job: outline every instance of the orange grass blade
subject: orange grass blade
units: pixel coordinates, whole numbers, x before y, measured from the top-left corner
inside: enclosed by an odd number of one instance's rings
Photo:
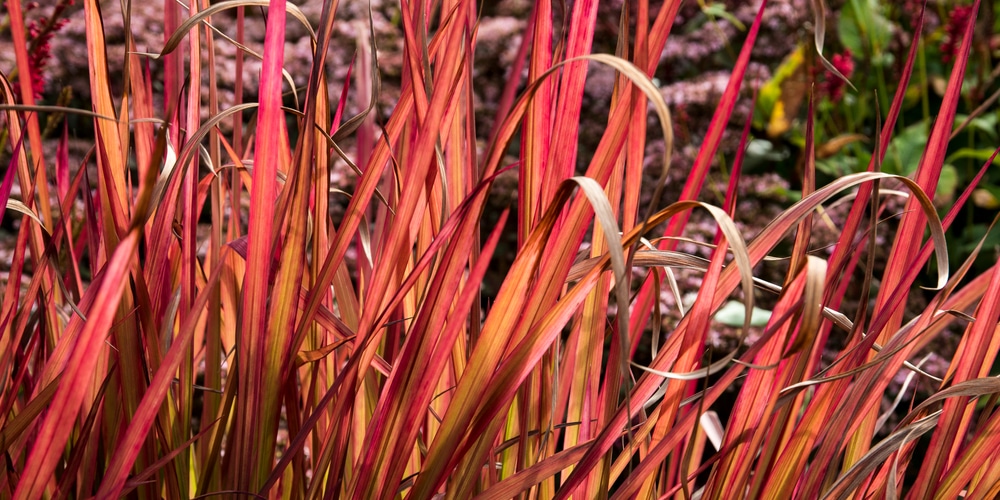
[[[979,1],[976,0],[968,23],[965,28],[961,48],[958,53],[939,112],[920,163],[913,178],[924,192],[934,193],[940,176],[964,79],[965,68],[970,48]],[[913,283],[902,280],[904,269],[913,264],[914,250],[925,230],[926,220],[922,212],[915,210],[916,199],[911,198],[907,202],[893,245],[876,302],[876,314],[891,314],[891,319],[882,330],[871,332],[876,334],[878,342],[885,344],[891,333],[897,329],[902,320],[903,309],[885,309],[889,294],[899,288],[907,288]],[[869,411],[866,415],[864,423],[849,443],[844,462],[848,466],[859,456],[865,452],[876,417],[875,412]],[[935,454],[928,467],[935,472],[940,469],[939,461],[945,457],[941,454]],[[918,478],[917,489],[922,494],[929,488],[928,477]],[[869,400],[878,393],[874,391],[868,394]],[[938,288],[943,287],[944,283],[939,281]]]
[[[553,64],[552,43],[553,38],[552,15],[552,2],[548,0],[541,0],[533,6],[531,23],[532,30],[531,58],[529,63],[528,84],[537,86],[524,118],[524,132],[521,143],[520,170],[518,178],[518,192],[524,194],[517,199],[519,204],[518,219],[518,237],[519,247],[524,245],[543,209],[539,199],[551,141],[555,83],[545,78]],[[497,126],[496,138],[501,137],[503,126]]]
[[[32,72],[41,68],[32,68],[27,50],[26,37],[27,32],[24,22],[23,10],[20,2],[11,1],[6,3],[8,13],[9,27],[14,48],[15,61],[17,66],[19,87],[22,104],[29,107],[35,105],[34,92],[32,85]],[[53,221],[49,199],[49,184],[47,178],[46,160],[43,151],[42,138],[37,114],[33,113],[27,116],[27,125],[32,163],[36,166],[37,176],[36,181],[31,183],[26,192],[37,191],[37,198],[41,216],[46,226],[51,225]]]
[[[387,321],[386,312],[397,308],[416,281],[419,275],[431,264],[436,253],[448,240],[459,227],[460,222],[469,215],[475,206],[472,201],[477,199],[481,191],[485,191],[495,179],[495,175],[486,179],[473,190],[466,202],[455,211],[431,244],[422,258],[415,263],[410,274],[398,287],[388,301],[383,311],[375,320],[373,328],[382,329]],[[303,431],[293,438],[285,455],[279,462],[260,491],[265,492],[276,482],[294,454],[299,450],[306,440],[307,432]],[[308,430],[317,422],[334,396],[339,395],[340,385],[345,383],[345,377],[339,373],[335,381],[316,405],[317,410],[303,422],[303,429]],[[366,347],[355,338],[355,351]],[[355,368],[349,365],[340,373],[348,373]],[[349,362],[355,364],[361,360],[357,357],[352,357]]]
[[[465,324],[464,317],[469,309],[487,269],[490,257],[495,249],[506,221],[506,212],[489,236],[482,250],[482,257],[470,272],[453,307],[451,303],[458,290],[462,271],[471,249],[470,229],[478,229],[474,219],[466,219],[449,248],[444,254],[451,267],[445,266],[436,273],[436,280],[429,290],[438,290],[441,303],[431,302],[425,314],[415,322],[403,351],[396,361],[397,366],[387,382],[381,405],[375,412],[375,422],[386,424],[373,426],[366,441],[373,444],[367,448],[380,453],[367,453],[368,460],[362,462],[353,496],[357,498],[383,498],[394,493],[395,486],[403,476],[403,469],[410,458],[409,454],[397,451],[411,449],[420,429],[418,425],[432,398],[436,386],[430,383],[443,374],[451,355],[451,349]],[[444,314],[450,310],[452,315],[446,318]],[[439,338],[435,338],[435,332],[441,332]],[[390,411],[395,414],[381,416]]]
[[[15,261],[11,276],[19,279],[23,268],[26,246],[30,245],[32,263],[36,266],[43,279],[43,288],[47,296],[51,296],[52,300],[45,303],[43,311],[46,323],[50,328],[51,338],[59,338],[62,334],[62,323],[59,319],[56,304],[62,304],[61,291],[54,286],[56,277],[43,263],[45,244],[42,226],[47,227],[52,224],[30,224],[24,219],[24,230],[19,231],[14,257]],[[48,191],[44,183],[46,172],[29,166],[28,156],[23,149],[24,132],[21,127],[22,118],[12,111],[15,106],[3,106],[8,109],[6,125],[9,140],[14,144],[21,143],[20,154],[12,155],[11,163],[16,161],[18,178],[23,204],[28,209],[24,211],[34,213],[33,206],[40,205],[42,209],[40,221],[52,220],[49,206]],[[4,76],[0,74],[0,90],[8,103],[14,103],[12,88]],[[10,297],[17,297],[18,281],[9,280],[6,287],[12,292]],[[29,129],[29,143],[31,135],[30,129],[32,123],[38,124],[34,112],[28,123]],[[13,204],[9,197],[4,203],[4,208]],[[13,310],[16,300],[5,306]],[[39,148],[32,156],[41,156]],[[0,348],[5,347],[4,340],[0,340]],[[42,186],[35,187],[38,182],[43,182]],[[9,339],[5,334],[1,339]],[[10,349],[0,349],[1,353]],[[40,163],[39,157],[34,163]],[[0,334],[6,333],[0,329]]]
[[[109,369],[96,393],[95,402],[91,407],[86,419],[79,429],[80,438],[74,445],[74,450],[66,464],[62,479],[57,489],[58,494],[54,498],[63,498],[69,494],[70,486],[77,482],[75,480],[80,472],[80,467],[89,451],[93,450],[94,446],[88,446],[89,440],[94,432],[94,424],[98,416],[103,409],[108,386],[116,372],[117,365],[113,365]],[[86,481],[82,481],[77,484],[77,488],[82,491],[86,491]]]
[[[213,272],[207,284],[201,291],[189,310],[170,349],[166,354],[154,376],[140,404],[120,441],[103,478],[97,498],[118,498],[122,492],[129,472],[156,418],[168,389],[173,382],[178,368],[185,358],[201,317],[201,311],[207,304],[218,282],[223,267],[219,266]]]
[[[489,367],[497,366],[504,352],[521,340],[534,316],[549,308],[559,291],[571,262],[567,259],[554,258],[541,273],[539,280],[541,288],[533,292],[537,296],[529,301],[524,291],[543,254],[552,256],[565,255],[567,247],[577,248],[575,243],[583,238],[589,217],[586,213],[587,202],[578,198],[571,205],[564,230],[570,237],[553,237],[558,246],[544,245],[533,235],[531,249],[526,246],[510,271],[484,327],[482,341],[477,344],[467,371],[460,382],[452,405],[445,417],[442,430],[429,451],[431,459],[418,477],[414,486],[414,495],[429,494],[446,470],[453,466],[448,460],[460,458],[450,451],[448,457],[439,457],[439,450],[453,450],[463,436],[457,429],[468,427],[465,423],[459,423],[471,418],[479,401],[471,398],[470,394],[488,384]],[[626,74],[657,104],[656,108],[664,128],[670,126],[669,113],[654,86],[631,65],[611,56],[593,53],[589,59],[611,65]],[[606,181],[614,158],[609,149],[622,147],[625,129],[621,126],[611,135],[605,135],[588,176],[600,182]],[[513,135],[513,124],[525,107],[525,98],[516,104],[511,117],[498,136],[502,144]],[[477,449],[463,460],[478,464],[482,454],[487,452],[488,438],[479,440]],[[467,474],[463,479],[462,489],[471,486],[472,476]],[[500,150],[494,148],[487,165],[495,164],[492,157]],[[627,107],[620,107],[621,116],[626,116]],[[526,304],[531,304],[527,314],[522,311]],[[527,95],[536,88],[540,81],[536,81]],[[624,123],[623,118],[615,118],[620,125]],[[470,467],[462,467],[462,471],[471,472]]]
[[[734,66],[729,81],[713,116],[703,142],[680,196],[680,200],[697,199],[709,170],[718,150],[722,136],[730,119],[737,100],[756,40],[767,4],[764,0],[759,7],[758,12],[748,32],[739,56]],[[688,221],[688,215],[684,214],[670,221],[663,236],[679,236]]]
[[[990,283],[975,311],[975,321],[968,326],[949,367],[948,378],[952,378],[952,383],[959,383],[987,376],[995,360],[1000,340],[995,333],[1000,316],[1000,266],[995,266],[992,273]],[[931,438],[931,449],[941,450],[922,462],[921,473],[931,484],[935,484],[940,476],[952,467],[956,458],[964,448],[964,441],[963,437],[967,435],[972,421],[974,409],[961,401],[950,399],[945,402],[941,417]]]
[[[564,449],[528,468],[519,471],[510,477],[494,485],[476,496],[474,500],[506,499],[516,497],[545,479],[571,467],[581,458],[590,442],[584,442],[572,447]]]
[[[127,275],[136,247],[138,236],[134,231],[122,240],[105,267],[100,284],[93,284],[88,292],[95,297],[92,307],[87,309],[88,317],[86,323],[76,315],[67,328],[68,332],[79,331],[76,345],[63,372],[63,377],[46,416],[39,429],[39,433],[14,495],[15,499],[31,499],[41,497],[53,474],[63,449],[71,433],[85,394],[84,388],[91,381],[99,356],[98,352],[104,348],[104,338],[110,328],[127,281]]]
[[[6,170],[2,183],[0,183],[0,220],[2,220],[6,210],[13,185],[14,175],[17,169],[15,164],[21,152],[23,143],[23,135],[15,142],[11,159]]]
[[[455,109],[450,105],[461,95],[455,91],[460,86],[462,58],[444,58],[436,69],[433,82],[429,84],[432,91],[425,115],[420,112],[423,88],[415,89],[418,123],[412,149],[408,154],[410,163],[402,180],[402,191],[394,216],[406,218],[423,211],[426,205],[424,186],[436,178],[435,147],[447,113]],[[366,291],[365,308],[358,331],[359,338],[358,349],[354,354],[359,363],[349,370],[360,370],[354,373],[348,372],[348,387],[339,402],[354,400],[355,391],[361,389],[361,374],[368,369],[385,329],[373,329],[373,321],[381,309],[380,305],[390,296],[386,291],[395,278],[396,271],[393,265],[375,268]],[[410,253],[413,243],[410,225],[419,223],[420,219],[414,217],[411,223],[395,223],[388,227],[376,258],[378,262],[400,262],[404,254]],[[327,481],[333,485],[339,484],[348,459],[344,441],[335,441],[334,446],[337,452],[330,467],[333,473]],[[452,17],[436,36],[446,48],[459,46],[462,24]],[[355,409],[339,404],[333,413],[340,418],[344,418]],[[417,60],[414,53],[419,45],[408,47],[411,63]],[[336,246],[331,255],[339,259],[343,255]],[[421,67],[411,65],[411,71],[416,73]],[[408,29],[408,39],[416,36]],[[299,335],[292,345],[299,344]],[[468,8],[468,2],[462,2],[462,6]],[[347,439],[344,434],[337,439]],[[343,231],[339,239],[344,240]],[[368,172],[366,177],[374,174]]]
[[[938,402],[957,398],[974,397],[1000,392],[1000,379],[992,378],[983,378],[965,381],[939,392],[915,407],[899,425],[897,431],[878,443],[832,485],[823,498],[847,498],[859,488],[867,476],[897,449],[906,443],[932,430],[940,415],[940,410],[924,417],[928,408]]]
[[[642,485],[644,480],[658,469],[668,454],[673,451],[695,422],[698,416],[698,412],[690,411],[682,414],[677,420],[676,424],[664,435],[662,439],[655,447],[651,447],[638,466],[633,469],[629,475],[611,498],[615,500],[633,497]],[[717,383],[709,387],[703,395],[704,400],[703,405],[707,407],[712,405],[719,397],[736,379],[744,369],[744,365],[740,364],[729,369],[720,379]],[[747,359],[751,359],[757,354],[759,350],[775,333],[775,329],[768,328],[763,334],[758,343],[754,343],[743,356]],[[775,324],[783,324],[790,318],[786,315],[777,319]],[[564,488],[568,488],[571,484],[567,484]]]
[[[482,385],[489,388],[487,394],[479,396],[483,402],[483,407],[489,408],[496,404],[508,403],[517,385],[527,376],[527,372],[546,350],[563,325],[574,313],[595,283],[601,271],[610,261],[610,256],[604,256],[600,265],[594,268],[531,327],[532,336],[520,342],[497,370],[492,380]],[[722,226],[727,229],[727,236],[733,237],[733,244],[737,260],[744,265],[732,266],[726,271],[732,271],[732,267],[739,267],[745,288],[752,287],[750,268],[746,263],[746,254],[735,228],[731,223]],[[696,202],[679,202],[656,214],[649,227],[654,226],[681,211],[698,206],[712,208]],[[469,436],[479,436],[491,425],[489,412],[479,414],[469,425]],[[586,467],[574,470],[567,485],[560,490],[560,495],[564,496],[576,488],[593,466]],[[558,214],[554,209],[558,203],[552,207],[533,237],[533,241],[543,238],[551,228]],[[633,244],[639,237],[641,228],[635,228],[623,239],[623,246]],[[601,433],[602,438],[612,434],[617,435],[618,424],[610,423]],[[606,450],[599,451],[592,448],[587,455],[596,461]],[[565,184],[558,199],[562,204],[568,194]],[[714,209],[713,216],[725,218],[725,214],[718,209]]]
[[[673,151],[669,112],[651,78],[682,2],[664,1],[650,27],[649,0],[624,3],[615,57],[592,53],[599,1],[534,3],[518,57],[528,73],[527,91],[514,102],[521,74],[511,72],[485,152],[476,132],[475,55],[481,5],[469,0],[403,1],[398,21],[405,51],[399,97],[381,95],[374,27],[358,35],[360,67],[332,107],[327,94],[338,0],[325,1],[318,22],[283,0],[192,1],[181,18],[176,2],[164,1],[165,47],[153,59],[165,65],[159,86],[127,32],[124,92],[115,95],[98,1],[84,0],[93,108],[94,143],[70,183],[67,131],[53,158],[59,211],[47,225],[36,204],[43,202],[32,133],[23,112],[74,112],[54,106],[2,104],[14,157],[0,183],[1,218],[16,175],[25,203],[11,202],[21,221],[6,290],[0,311],[0,367],[9,378],[0,402],[0,446],[9,455],[0,490],[19,498],[97,496],[177,497],[237,493],[277,498],[464,498],[689,497],[724,498],[735,490],[748,497],[893,496],[905,485],[900,468],[920,473],[913,497],[944,494],[983,498],[993,494],[997,393],[985,376],[1000,342],[992,338],[1000,313],[1000,270],[973,272],[978,246],[958,270],[949,274],[943,233],[986,173],[992,158],[940,221],[928,194],[941,170],[971,42],[971,20],[929,144],[914,181],[907,178],[909,249],[875,282],[871,269],[887,192],[879,183],[894,176],[878,172],[900,114],[919,47],[909,53],[867,173],[846,175],[816,190],[812,102],[806,129],[803,195],[747,245],[732,221],[743,151],[738,153],[722,209],[687,200],[656,212]],[[499,295],[481,303],[480,286],[506,242],[502,222],[481,245],[481,219],[497,200],[487,195],[511,154],[520,155],[516,260],[502,275]],[[746,347],[702,360],[713,313],[742,285],[748,329],[755,287],[781,294],[763,333]],[[240,78],[232,107],[219,112],[212,18],[236,8],[237,74],[246,56],[265,60],[258,103],[243,103]],[[665,338],[652,341],[652,361],[641,367],[645,332],[664,326],[657,307],[665,270],[652,269],[633,298],[630,293],[632,266],[685,267],[704,276],[694,306]],[[606,127],[582,180],[572,181],[584,81],[590,62],[610,64],[617,73]],[[684,198],[698,198],[741,89],[765,8],[761,5],[684,187]],[[915,408],[884,442],[871,439],[878,407],[897,368],[942,383],[942,390]],[[643,237],[663,223],[668,234],[683,230],[693,207],[706,208],[720,225],[710,260],[646,247]],[[813,214],[851,187],[842,201],[854,204],[829,260],[809,254]],[[304,95],[281,65],[286,17],[299,18],[312,40],[313,60]],[[944,383],[907,361],[957,322],[970,322]],[[649,102],[659,114],[667,150],[649,212],[638,218],[646,158]],[[740,388],[720,452],[706,458],[698,418],[732,386]],[[916,320],[902,326],[898,315],[934,252],[940,290]],[[787,276],[780,286],[750,275],[796,230]],[[857,266],[868,257],[862,289],[881,282],[878,306],[869,311],[867,289],[853,322],[837,310],[857,289]],[[263,53],[245,47],[243,10],[249,5],[269,18]],[[334,152],[357,174],[353,194],[330,188]],[[925,433],[942,450],[935,462],[918,460],[915,436]],[[333,227],[332,200],[346,193],[350,200],[338,227]],[[847,345],[828,367],[825,344],[838,334]],[[284,81],[289,83],[295,108],[281,108]],[[397,100],[383,128],[378,103]],[[202,373],[211,392],[197,411]],[[154,112],[154,90],[163,88],[163,109]],[[615,286],[616,318],[609,317],[610,287]],[[0,74],[0,91],[9,102],[11,90]],[[589,255],[579,249],[593,233]]]
[[[882,178],[896,178],[912,189],[916,187],[914,182],[908,179],[881,173],[867,172],[844,176],[823,187],[786,210],[771,222],[747,247],[751,267],[760,262],[777,244],[787,231],[810,213],[818,205],[825,202],[841,191],[871,180]],[[583,470],[591,469],[598,458],[610,449],[617,435],[609,429],[618,429],[641,408],[641,404],[627,408],[619,408],[614,418],[595,440],[594,445],[578,466]],[[721,305],[740,278],[735,268],[727,267],[722,274],[713,303],[713,310]],[[661,384],[647,374],[641,378],[632,393],[632,402],[648,400]],[[939,224],[932,224],[932,236],[936,243],[934,247],[939,261],[947,262],[947,253],[943,244],[944,236]],[[915,190],[915,197],[921,199],[921,205],[931,220],[937,221],[937,215],[931,202],[922,192]],[[663,371],[667,368],[666,363],[672,359],[663,355],[671,351],[668,345],[654,361],[650,368]],[[563,488],[574,488],[581,479],[575,470]],[[690,316],[686,316],[677,327],[676,331],[683,331],[687,326]],[[649,222],[651,226],[658,223],[665,212],[661,212]],[[946,273],[945,267],[939,267],[939,273]],[[941,274],[938,279],[946,278],[946,274]]]
[[[121,492],[122,496],[127,495],[140,486],[158,471],[164,467],[179,454],[182,453],[198,440],[206,436],[210,432],[214,430],[221,417],[207,425],[190,439],[183,443],[177,448],[166,453],[146,469],[138,473],[125,482]]]
[[[825,390],[821,388],[815,394],[809,409],[778,459],[772,472],[766,482],[766,489],[762,495],[784,497],[791,495],[796,483],[800,478],[808,462],[803,458],[808,452],[826,424],[826,416],[830,410],[829,405],[838,404],[842,389]],[[852,251],[857,233],[866,212],[866,204],[873,190],[871,184],[860,185],[855,203],[845,221],[837,244],[828,264],[828,280],[835,280],[839,274],[850,275],[854,271],[857,253]],[[895,125],[903,106],[905,96],[920,46],[919,39],[922,32],[924,9],[914,24],[914,39],[901,73],[898,86],[878,141],[880,146],[869,163],[868,171],[875,171],[887,152]],[[831,293],[826,300],[830,307],[839,308],[840,298],[835,287],[829,287]],[[820,336],[826,336],[833,325],[826,325]],[[848,281],[843,279],[842,286],[846,286]],[[834,397],[837,401],[831,401],[828,397]],[[811,414],[816,409],[816,415]]]
[[[588,65],[588,60],[572,60],[591,52],[599,3],[595,0],[580,0],[573,3],[564,57],[568,61],[562,68],[554,111],[557,110],[551,132],[551,142],[546,144],[548,159],[542,171],[542,181],[539,192],[538,211],[547,206],[562,181],[572,176],[576,167],[576,156],[584,87]],[[541,105],[549,104],[543,101]]]
[[[971,440],[946,474],[936,485],[935,498],[940,499],[951,498],[950,494],[958,496],[969,483],[975,486],[972,490],[972,494],[966,498],[991,498],[995,496],[996,484],[990,485],[989,476],[977,484],[975,478],[987,470],[991,473],[992,478],[996,479],[995,462],[996,451],[1000,446],[1000,413],[994,412],[989,418],[984,426],[977,430]]]
[[[706,489],[709,498],[723,498],[735,491],[745,491],[755,453],[766,435],[756,431],[773,413],[779,391],[779,373],[774,369],[750,369],[738,396],[726,429],[723,446],[730,450],[717,465]],[[783,356],[789,339],[798,332],[796,324],[788,322],[780,323],[775,322],[786,311],[796,313],[805,290],[806,274],[800,271],[784,288],[774,311],[769,327],[775,328],[777,332],[752,361],[754,365],[768,367],[776,366]]]
[[[112,245],[118,240],[118,234],[123,228],[117,225],[111,214],[118,220],[117,224],[123,224],[128,205],[125,174],[127,170],[124,160],[125,153],[117,122],[97,119],[94,124],[99,147],[98,163],[107,167],[98,169],[102,208],[104,212],[104,228],[109,241]],[[93,0],[84,0],[84,8],[90,76],[90,82],[93,110],[97,114],[110,117],[119,117],[111,95],[107,60],[105,50],[106,45],[99,5]]]
[[[259,110],[258,129],[267,132],[256,136],[254,155],[253,188],[251,195],[247,261],[248,271],[244,284],[240,336],[237,342],[238,378],[242,394],[238,399],[234,432],[237,437],[233,451],[235,470],[227,483],[230,487],[249,491],[256,490],[271,467],[273,445],[278,415],[271,396],[263,393],[272,381],[264,380],[265,362],[272,332],[268,332],[266,303],[269,297],[272,262],[277,173],[287,171],[291,158],[281,101],[282,68],[284,49],[285,17],[286,1],[270,0],[259,91]]]

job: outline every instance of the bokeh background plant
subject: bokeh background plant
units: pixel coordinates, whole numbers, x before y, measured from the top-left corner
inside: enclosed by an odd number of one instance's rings
[[[996,262],[998,52],[996,2],[771,1],[367,2],[252,0],[135,3],[68,0],[45,4],[8,0],[1,23],[2,120],[0,367],[0,496],[16,498],[258,496],[273,498],[701,498],[997,497],[996,337],[1000,311],[1000,274]]]

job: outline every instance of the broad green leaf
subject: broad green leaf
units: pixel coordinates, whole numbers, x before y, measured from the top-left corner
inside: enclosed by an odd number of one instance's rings
[[[883,170],[887,172],[902,175],[910,175],[915,171],[924,152],[928,139],[929,123],[925,120],[909,126],[893,138],[890,143],[886,159],[883,163]]]
[[[837,28],[841,43],[853,53],[858,56],[865,54],[877,57],[881,55],[890,42],[894,26],[882,15],[882,5],[876,0],[849,0],[840,12]],[[884,63],[888,61],[880,61]]]

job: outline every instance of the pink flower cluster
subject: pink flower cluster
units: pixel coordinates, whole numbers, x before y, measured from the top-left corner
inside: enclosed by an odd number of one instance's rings
[[[846,82],[829,70],[825,72],[824,79],[819,85],[819,90],[822,95],[827,95],[831,101],[836,102],[842,98]],[[853,56],[850,50],[845,48],[844,52],[833,55],[830,61],[833,66],[845,77],[850,79],[855,69]]]
[[[30,75],[33,95],[35,99],[40,99],[45,89],[44,69],[51,57],[51,47],[50,43],[55,34],[68,23],[69,19],[62,17],[66,9],[74,4],[75,0],[60,0],[55,6],[51,14],[47,17],[30,21],[26,26],[27,34]],[[25,5],[25,12],[31,12],[39,7],[39,2],[32,1]]]
[[[948,22],[945,28],[946,33],[941,47],[942,61],[948,63],[954,60],[960,47],[965,28],[970,18],[974,14],[972,5],[957,6],[950,14]]]

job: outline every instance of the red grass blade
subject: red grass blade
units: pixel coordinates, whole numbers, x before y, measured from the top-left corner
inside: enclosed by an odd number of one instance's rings
[[[913,178],[924,192],[934,193],[940,176],[964,79],[965,68],[971,46],[975,17],[979,4],[978,0],[974,3],[973,12],[965,29],[962,43],[940,109],[923,155]],[[917,201],[911,198],[904,207],[904,213],[896,235],[876,302],[876,314],[891,314],[891,319],[884,329],[874,332],[877,336],[877,342],[884,344],[902,321],[903,309],[886,309],[889,294],[900,288],[907,288],[913,283],[902,280],[906,268],[913,265],[914,251],[924,232],[926,221],[923,212],[915,210]],[[849,446],[845,461],[848,465],[865,452],[876,417],[875,412],[870,412]],[[918,491],[926,491],[928,484],[923,478],[918,485]],[[945,283],[939,280],[938,287],[942,287]],[[869,397],[878,394],[873,391]],[[938,469],[936,464],[930,469]]]
[[[248,238],[247,277],[244,285],[240,336],[237,354],[238,382],[245,397],[238,399],[234,432],[237,437],[233,451],[235,469],[227,484],[232,488],[248,491],[255,491],[262,483],[272,465],[273,442],[277,426],[276,394],[267,394],[265,388],[277,381],[263,379],[266,359],[272,333],[268,331],[266,302],[269,296],[272,262],[277,173],[287,171],[291,158],[281,99],[282,71],[285,31],[285,0],[271,0],[264,44],[264,57],[260,77],[258,129],[268,132],[257,136],[254,154],[254,165]]]
[[[219,266],[214,271],[207,284],[201,291],[188,313],[170,349],[160,364],[139,406],[121,439],[103,478],[97,498],[116,498],[120,496],[125,485],[128,473],[140,451],[156,418],[170,385],[174,382],[177,369],[184,360],[201,317],[201,311],[207,304],[219,280],[223,266]]]
[[[128,270],[134,257],[138,234],[133,232],[124,238],[114,252],[103,272],[100,284],[92,285],[88,292],[95,297],[92,307],[87,309],[88,317],[86,322],[76,315],[67,328],[68,335],[78,332],[76,345],[62,373],[63,377],[46,416],[39,429],[39,433],[14,495],[17,499],[40,498],[51,480],[61,454],[71,433],[85,395],[84,387],[90,383],[104,344],[104,339],[114,319],[118,304],[127,281]]]

